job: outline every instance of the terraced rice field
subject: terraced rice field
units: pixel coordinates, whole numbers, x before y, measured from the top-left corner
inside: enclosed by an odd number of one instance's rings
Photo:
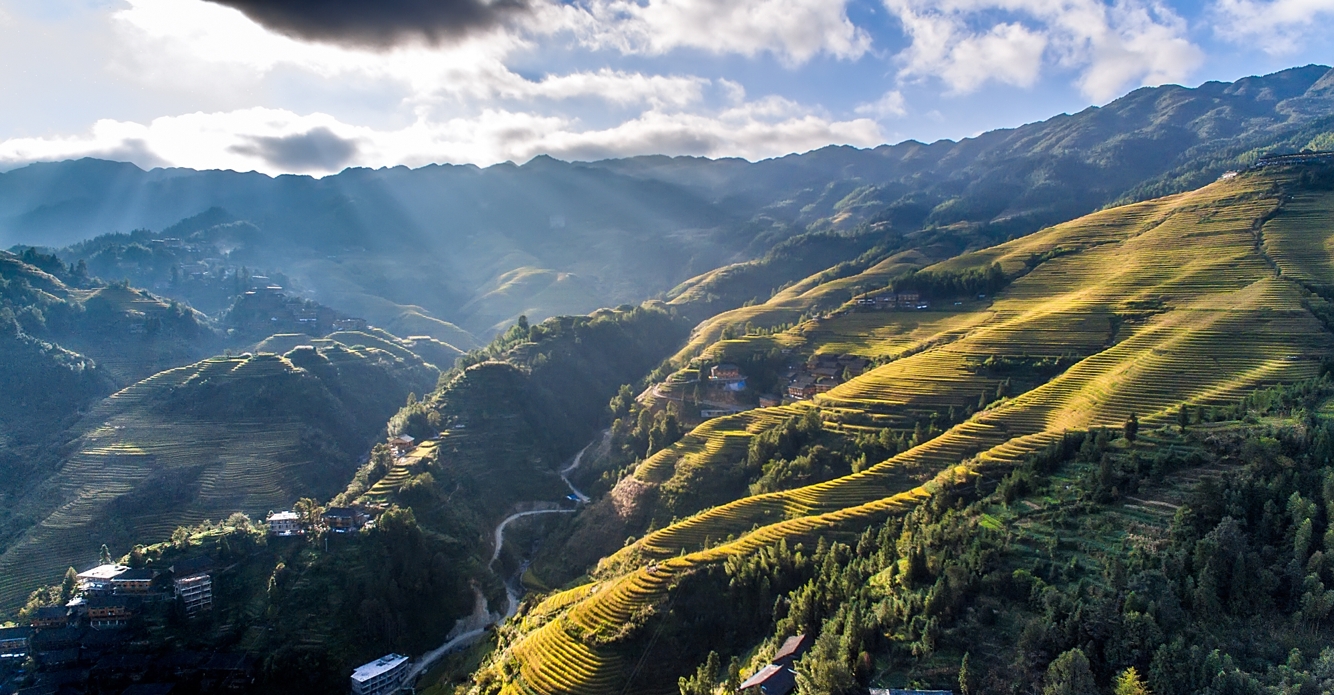
[[[842,304],[858,288],[880,286],[911,269],[926,266],[929,262],[919,251],[907,251],[883,260],[862,272],[839,279],[828,279],[824,273],[816,274],[778,292],[766,302],[721,313],[697,326],[688,343],[674,358],[682,362],[718,340],[727,326],[742,327],[748,322],[760,327],[767,327],[797,322],[803,314],[816,307]],[[673,300],[673,304],[690,301],[693,297],[688,293]]]
[[[510,653],[520,679],[507,692],[544,694],[643,691],[626,666],[640,656],[616,650],[618,631],[635,617],[668,602],[673,578],[694,567],[750,552],[777,541],[862,526],[876,518],[906,510],[929,495],[930,486],[908,481],[968,476],[971,460],[1017,462],[1069,430],[1120,426],[1133,412],[1147,425],[1168,421],[1180,404],[1227,403],[1259,387],[1318,376],[1319,358],[1334,349],[1334,338],[1303,305],[1303,291],[1292,279],[1324,284],[1334,277],[1329,252],[1334,195],[1298,197],[1281,210],[1268,173],[1220,182],[1194,192],[1099,213],[941,265],[946,268],[984,267],[994,262],[1018,277],[985,312],[940,331],[933,347],[886,364],[815,399],[817,407],[888,414],[974,402],[999,381],[974,368],[986,355],[1057,356],[1074,360],[1073,366],[1028,391],[995,404],[933,440],[855,474],[803,488],[745,498],[706,511],[649,534],[601,563],[597,583],[548,598]],[[743,453],[751,436],[799,411],[785,406],[705,422],[676,445],[647,459],[634,476],[655,485],[682,471]],[[1029,258],[1056,250],[1047,260],[1027,273]],[[903,331],[886,327],[886,341],[898,340]]]
[[[372,486],[362,497],[367,501],[377,503],[387,503],[391,501],[394,495],[411,477],[413,467],[419,464],[422,459],[433,455],[438,443],[434,441],[427,441],[422,443],[402,457],[396,460],[389,472]]]
[[[249,358],[220,357],[156,374],[105,399],[87,415],[77,450],[37,496],[50,507],[21,510],[43,520],[0,555],[0,604],[11,605],[22,600],[33,586],[57,580],[68,566],[84,569],[95,562],[97,549],[105,541],[117,553],[129,551],[125,538],[140,542],[166,539],[177,526],[219,519],[239,510],[256,517],[291,504],[297,495],[297,483],[310,463],[293,456],[300,448],[304,426],[299,422],[286,420],[279,414],[251,421],[161,417],[155,410],[173,389],[210,380],[262,378],[296,369],[286,358],[263,353]]]

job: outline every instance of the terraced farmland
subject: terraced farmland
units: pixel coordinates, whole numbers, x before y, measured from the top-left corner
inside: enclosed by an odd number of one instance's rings
[[[335,345],[326,350],[236,357],[218,357],[156,374],[101,401],[75,429],[83,432],[59,470],[15,510],[39,521],[0,554],[0,605],[12,606],[39,584],[56,582],[67,567],[85,568],[96,560],[98,548],[105,542],[117,554],[127,552],[132,544],[167,539],[177,526],[221,519],[237,511],[260,517],[268,511],[286,508],[300,496],[328,497],[338,490],[357,466],[357,459],[409,391],[422,388],[420,370],[374,348],[355,350]],[[345,394],[376,384],[382,401],[360,401]]]
[[[599,564],[595,585],[554,596],[502,660],[519,679],[508,687],[515,693],[601,693],[652,687],[630,681],[641,654],[625,646],[624,626],[670,601],[672,580],[684,572],[777,542],[861,526],[872,519],[910,508],[929,491],[922,481],[969,475],[971,461],[1016,462],[1070,430],[1119,426],[1134,412],[1147,427],[1170,421],[1181,404],[1223,404],[1262,386],[1317,377],[1321,358],[1334,349],[1334,337],[1304,305],[1305,291],[1294,279],[1321,284],[1333,276],[1326,247],[1334,195],[1297,196],[1283,206],[1283,187],[1292,185],[1291,173],[1268,171],[1221,181],[1194,192],[1102,212],[942,264],[947,270],[1000,264],[1015,280],[989,307],[916,339],[931,347],[881,366],[815,399],[815,408],[901,417],[976,401],[981,393],[994,392],[1004,377],[978,367],[988,356],[1061,357],[1069,367],[1022,392],[1002,400],[924,444],[851,475],[802,488],[744,498],[705,511],[648,534]],[[707,481],[709,468],[743,455],[750,438],[808,405],[749,412],[706,422],[674,446],[647,459],[634,474],[641,484],[664,485],[687,478]],[[902,330],[887,326],[884,341],[901,340]],[[888,311],[882,315],[887,324],[900,319]]]
[[[910,269],[922,267],[930,262],[921,252],[913,250],[897,254],[872,265],[864,271],[837,279],[828,271],[814,275],[778,292],[766,302],[724,312],[702,323],[694,330],[688,343],[676,356],[679,361],[696,354],[719,339],[727,326],[739,327],[749,323],[764,327],[797,322],[805,313],[818,308],[833,308],[849,300],[857,288],[881,286]],[[688,302],[693,298],[689,294],[676,298],[673,303]]]

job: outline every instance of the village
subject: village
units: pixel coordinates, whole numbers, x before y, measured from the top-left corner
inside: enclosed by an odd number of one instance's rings
[[[101,693],[131,695],[168,695],[174,692],[209,693],[243,691],[255,682],[258,665],[252,656],[227,652],[172,651],[159,657],[126,648],[142,640],[146,631],[172,621],[187,623],[208,616],[213,611],[215,575],[226,570],[205,554],[176,560],[167,566],[132,566],[113,561],[104,549],[101,563],[66,577],[69,595],[63,604],[37,607],[23,624],[0,628],[0,693],[28,695],[62,695],[68,693]],[[262,527],[270,541],[344,535],[372,528],[385,507],[378,504],[321,507],[298,504],[292,509],[267,512]],[[410,660],[391,654],[357,669],[352,678],[351,692],[360,694],[396,692]],[[412,436],[398,435],[386,441],[397,465],[403,465],[419,444]]]

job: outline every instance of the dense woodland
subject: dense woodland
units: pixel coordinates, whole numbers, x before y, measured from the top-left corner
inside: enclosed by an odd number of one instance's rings
[[[755,635],[772,630],[768,645],[794,634],[818,635],[814,648],[798,667],[799,693],[858,693],[870,685],[948,689],[970,693],[1041,692],[1048,695],[1113,690],[1131,669],[1154,693],[1320,693],[1334,686],[1334,650],[1328,647],[1334,580],[1327,561],[1334,540],[1334,423],[1314,415],[1313,408],[1334,390],[1327,376],[1323,381],[1259,393],[1230,408],[1187,411],[1180,423],[1144,433],[1133,421],[1122,431],[1072,433],[1016,471],[988,471],[977,481],[944,489],[911,513],[842,540],[821,540],[813,547],[778,545],[684,583],[677,605],[694,601],[690,614],[714,621],[708,627],[660,618],[666,629],[704,636],[697,673],[681,680],[682,695],[707,692],[736,680]],[[1126,524],[1125,507],[1195,474],[1200,482],[1184,490],[1186,501],[1157,527]]]

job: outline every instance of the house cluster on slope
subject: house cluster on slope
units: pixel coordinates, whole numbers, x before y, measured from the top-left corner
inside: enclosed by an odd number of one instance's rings
[[[21,695],[71,695],[79,693],[119,693],[125,695],[167,695],[183,687],[190,692],[223,692],[247,689],[254,681],[255,661],[241,654],[178,651],[163,655],[144,654],[133,649],[147,628],[145,621],[159,620],[173,601],[187,619],[212,612],[214,564],[208,556],[179,560],[167,568],[133,568],[111,562],[78,573],[74,596],[65,605],[40,607],[31,613],[26,625],[0,629],[0,666],[10,665],[3,672],[14,673],[13,666],[31,664],[30,672],[23,674]],[[21,682],[0,678],[0,692],[10,693]]]
[[[372,509],[360,506],[330,507],[323,510],[320,515],[318,521],[313,521],[295,511],[268,512],[265,522],[270,536],[279,537],[288,537],[303,536],[310,532],[323,530],[335,533],[345,533],[354,532],[372,523]]]
[[[929,301],[924,300],[918,292],[912,291],[895,292],[891,290],[883,293],[861,295],[854,300],[854,305],[859,311],[876,310],[915,309],[929,309]]]
[[[829,391],[847,379],[864,373],[871,363],[867,358],[851,355],[819,354],[812,356],[806,363],[799,365],[790,365],[784,375],[788,380],[785,395],[789,401],[809,399],[815,395]]]

